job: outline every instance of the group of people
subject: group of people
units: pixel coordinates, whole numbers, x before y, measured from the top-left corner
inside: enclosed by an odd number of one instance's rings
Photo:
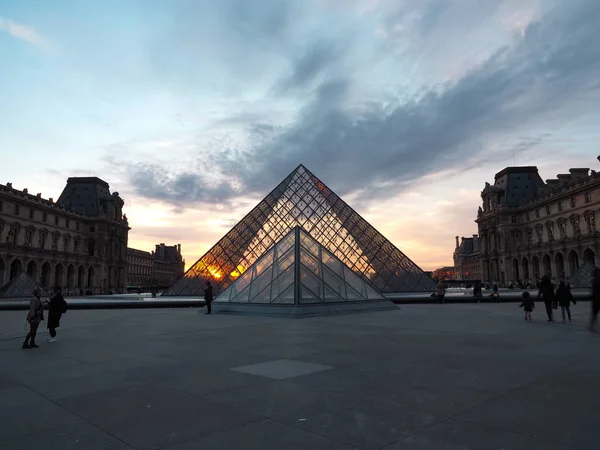
[[[565,282],[561,281],[557,289],[556,289],[548,276],[544,276],[540,283],[538,296],[543,300],[548,318],[548,322],[554,322],[554,309],[561,308],[562,322],[571,321],[571,304],[575,305],[576,301],[571,292],[570,288]],[[595,327],[600,309],[600,269],[596,269],[592,281],[592,308],[590,322],[588,327],[590,331],[595,331]],[[525,314],[525,320],[531,321],[531,315],[535,306],[534,301],[529,292],[525,291],[522,295],[522,302],[520,307],[524,308]]]
[[[26,320],[29,330],[22,347],[24,349],[30,349],[39,347],[36,343],[37,332],[40,324],[44,319],[44,304],[48,304],[48,318],[47,325],[50,336],[47,340],[48,343],[56,342],[57,333],[56,329],[60,327],[60,321],[62,316],[67,310],[67,304],[63,296],[60,288],[56,289],[54,295],[50,297],[49,301],[44,301],[41,299],[42,291],[39,287],[33,291],[33,297],[30,302],[30,306]]]

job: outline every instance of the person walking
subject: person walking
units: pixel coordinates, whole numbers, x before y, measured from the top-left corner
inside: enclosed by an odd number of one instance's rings
[[[32,293],[33,297],[30,302],[30,308],[26,320],[29,325],[29,331],[22,346],[23,349],[39,348],[39,347],[35,342],[37,332],[39,325],[44,319],[43,311],[44,307],[41,298],[41,288],[37,288]]]
[[[552,303],[554,302],[555,298],[554,286],[551,281],[549,277],[546,275],[542,278],[538,295],[539,298],[541,296],[544,302],[546,310],[548,317],[548,322],[552,322],[553,318]]]
[[[592,283],[592,299],[591,304],[592,308],[590,322],[588,329],[593,332],[597,321],[598,314],[600,311],[600,269],[596,268],[594,272]]]
[[[566,322],[565,311],[568,316],[569,322],[571,322],[571,315],[570,306],[571,302],[576,305],[576,302],[569,288],[565,283],[561,281],[556,291],[555,298],[561,308],[562,318],[562,322],[565,323]]]
[[[211,314],[211,306],[213,299],[213,289],[211,284],[209,280],[206,283],[206,287],[204,293],[204,297],[207,309],[206,315],[207,314]]]
[[[522,302],[520,306],[524,308],[525,314],[525,320],[531,322],[532,319],[531,314],[533,310],[535,307],[533,299],[530,294],[530,293],[526,291],[522,293]]]
[[[60,321],[62,314],[66,312],[67,308],[67,304],[61,292],[61,288],[55,288],[55,295],[50,298],[48,312],[48,326],[50,337],[47,341],[48,343],[52,343],[56,342],[56,334],[57,336],[56,328],[60,327]]]

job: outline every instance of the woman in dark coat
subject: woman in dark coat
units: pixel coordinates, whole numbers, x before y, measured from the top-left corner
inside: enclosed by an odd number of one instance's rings
[[[563,282],[561,282],[556,292],[555,296],[556,300],[561,308],[562,316],[562,322],[565,323],[566,321],[565,315],[565,311],[567,312],[569,321],[570,323],[571,321],[570,303],[576,304],[573,296],[568,286]]]
[[[48,322],[48,326],[50,337],[47,342],[51,343],[56,342],[56,334],[57,336],[56,328],[60,327],[60,320],[63,313],[66,309],[66,303],[63,296],[62,297],[61,289],[57,287],[55,295],[51,297],[49,303]]]
[[[539,297],[541,296],[544,302],[546,310],[548,317],[548,322],[554,321],[553,320],[552,302],[555,300],[554,286],[548,276],[544,276],[541,281],[538,296]]]

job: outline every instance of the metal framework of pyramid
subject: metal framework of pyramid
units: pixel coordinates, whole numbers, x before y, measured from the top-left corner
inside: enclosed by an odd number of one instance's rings
[[[355,273],[309,235],[302,228],[297,226],[272,247],[215,299],[214,306],[218,312],[256,313],[299,316],[329,314],[369,310],[396,309],[395,305]]]
[[[34,289],[40,288],[43,296],[47,295],[46,291],[25,272],[21,272],[20,274],[11,280],[0,289],[0,298],[19,298],[32,297]]]
[[[571,276],[567,281],[572,287],[577,288],[591,288],[593,284],[593,280],[596,267],[593,263],[588,261],[584,261],[584,262]]]
[[[222,292],[270,249],[278,241],[295,227],[300,226],[321,245],[338,258],[355,273],[380,292],[430,292],[435,290],[435,283],[421,269],[323,183],[301,164],[287,177],[186,272],[184,276],[162,294],[168,296],[194,296],[203,294],[205,281],[211,281],[216,292]]]

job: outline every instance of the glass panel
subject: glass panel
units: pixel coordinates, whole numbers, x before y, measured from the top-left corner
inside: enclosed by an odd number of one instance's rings
[[[342,302],[346,301],[346,300],[345,296],[344,298],[339,297],[336,293],[327,286],[324,286],[324,295],[325,293],[324,301],[327,302]]]
[[[384,297],[378,293],[370,286],[369,285],[365,285],[367,297],[370,300],[384,299],[386,297]]]
[[[255,266],[256,272],[256,276],[259,276],[261,274],[272,265],[273,261],[274,252],[270,252],[265,255],[263,259],[258,262]]]
[[[251,286],[247,286],[246,288],[234,297],[233,295],[230,301],[230,302],[239,303],[247,303],[249,299],[250,287]]]
[[[324,250],[322,252],[322,260],[324,265],[330,269],[337,275],[342,278],[343,274],[343,271],[341,262],[328,252]]]
[[[276,245],[276,250],[278,254],[282,254],[286,252],[286,250],[287,250],[294,245],[295,237],[295,233],[293,230],[292,232],[288,234],[285,238]]]
[[[317,296],[320,296],[322,291],[322,284],[321,279],[308,270],[307,268],[301,265],[300,272],[300,281]]]
[[[314,294],[311,290],[301,283],[300,289],[301,293],[301,298],[299,299],[299,303],[301,304],[322,303],[321,299]]]
[[[274,299],[276,298],[294,282],[294,266],[292,265],[283,273],[274,280],[271,285],[272,292],[271,294],[271,298]]]
[[[214,301],[217,302],[229,302],[232,291],[232,286],[230,286],[224,291],[216,297]]]
[[[252,298],[251,297],[250,303],[270,303],[270,299],[271,287],[270,285],[267,285],[260,293]]]
[[[320,272],[320,265],[318,261],[309,254],[306,252],[304,248],[301,248],[300,253],[300,257],[302,265],[303,264],[318,276]]]
[[[354,289],[364,298],[366,298],[366,289],[365,287],[366,283],[355,274],[351,270],[344,266],[344,276],[346,283]]]
[[[348,301],[359,301],[366,300],[365,296],[361,294],[354,289],[349,285],[346,285],[346,287],[347,297]]]
[[[308,236],[303,232],[301,232],[300,235],[300,243],[314,256],[318,258],[319,256],[319,250],[318,246],[313,240],[313,239]]]
[[[293,264],[295,256],[295,252],[293,247],[288,249],[287,253],[278,258],[275,262],[274,267],[274,277],[278,276],[278,275],[284,271]]]
[[[267,269],[259,276],[253,279],[251,284],[250,301],[252,301],[254,297],[260,293],[263,289],[269,285],[272,279],[272,266]]]
[[[283,293],[272,301],[272,304],[294,304],[294,286],[293,284],[287,288]]]
[[[323,269],[323,277],[325,285],[331,290],[338,296],[344,299],[346,298],[346,290],[344,281],[336,275],[325,266]]]

